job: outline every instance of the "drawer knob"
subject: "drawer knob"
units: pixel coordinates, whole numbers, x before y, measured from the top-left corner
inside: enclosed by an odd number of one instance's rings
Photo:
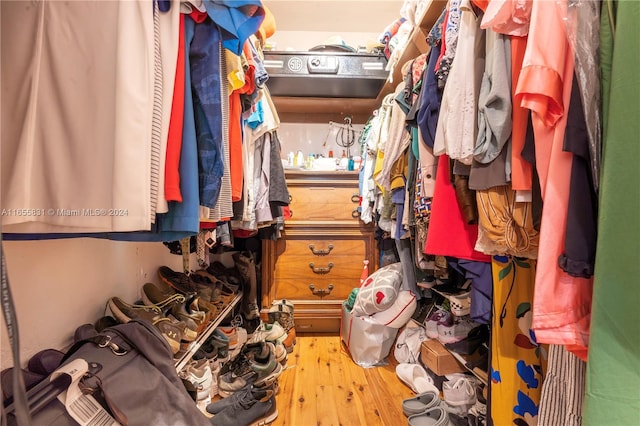
[[[328,263],[327,267],[316,267],[315,268],[314,263],[309,263],[309,266],[315,274],[319,274],[321,275],[328,274],[334,266],[332,262]]]
[[[313,295],[318,296],[322,298],[325,296],[330,294],[334,287],[332,284],[329,284],[326,289],[316,289],[314,285],[310,283],[309,288],[313,294]]]
[[[325,256],[329,254],[332,250],[335,247],[331,244],[329,244],[327,249],[318,249],[316,250],[314,245],[313,244],[309,244],[309,248],[314,255],[319,256]]]
[[[351,197],[351,202],[354,203],[360,203],[360,198],[359,194],[353,194]]]

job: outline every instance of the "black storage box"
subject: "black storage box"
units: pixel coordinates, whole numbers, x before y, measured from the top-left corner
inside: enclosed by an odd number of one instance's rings
[[[388,60],[382,55],[362,53],[334,52],[314,52],[264,51],[264,64],[269,76],[267,86],[271,94],[275,96],[337,98],[376,98],[388,76],[388,71],[384,71]]]

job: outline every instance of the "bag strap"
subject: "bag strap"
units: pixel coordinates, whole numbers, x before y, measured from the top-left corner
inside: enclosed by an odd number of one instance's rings
[[[2,309],[11,346],[14,365],[18,365],[20,361],[19,340],[19,333],[16,315],[8,278],[4,250],[0,240],[1,264],[1,282],[0,291],[2,303]],[[13,368],[13,389],[15,412],[17,423],[21,425],[31,425],[31,418],[24,380],[20,368]],[[0,408],[2,408],[2,425],[6,425],[7,419],[4,410],[3,404],[0,404]]]

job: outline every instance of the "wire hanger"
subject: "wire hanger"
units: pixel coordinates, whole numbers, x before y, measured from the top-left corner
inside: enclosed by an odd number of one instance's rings
[[[346,149],[348,157],[351,157],[350,151],[350,147],[354,145],[355,142],[363,131],[354,129],[352,125],[352,118],[348,116],[344,118],[344,124],[337,123],[329,120],[330,132],[333,127],[338,129],[335,136],[335,140],[337,145]],[[326,144],[326,138],[325,141]]]

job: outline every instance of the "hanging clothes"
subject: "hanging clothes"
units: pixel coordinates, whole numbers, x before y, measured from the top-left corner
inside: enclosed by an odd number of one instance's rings
[[[565,233],[570,186],[570,179],[573,154],[563,151],[574,68],[574,54],[568,43],[563,20],[567,15],[567,2],[558,3],[542,1],[533,3],[528,43],[521,74],[518,82],[517,95],[522,105],[532,110],[532,119],[535,137],[536,164],[544,206],[542,212],[534,305],[533,328],[539,341],[545,343],[566,345],[568,350],[585,360],[588,343],[592,284],[592,279],[571,277],[558,266],[558,259],[564,249]]]
[[[32,215],[4,214],[3,232],[31,233],[138,231],[151,229],[151,200],[152,168],[151,122],[153,103],[153,65],[154,51],[153,14],[148,2],[40,2],[34,3],[2,2],[2,53],[12,61],[2,61],[2,200],[4,209],[32,209]]]

